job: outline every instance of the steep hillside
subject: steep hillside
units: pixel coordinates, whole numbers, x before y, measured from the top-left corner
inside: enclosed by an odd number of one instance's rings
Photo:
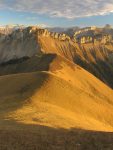
[[[106,45],[103,45],[98,42],[95,44],[92,43],[80,45],[76,43],[75,43],[71,40],[60,41],[56,39],[47,38],[43,37],[39,37],[40,41],[39,42],[41,46],[45,53],[56,53],[67,58],[68,59],[79,65],[97,77],[112,88],[113,88],[113,83],[112,79],[113,73],[113,63],[112,59],[113,51],[113,43],[110,43]]]
[[[60,149],[63,150],[70,149],[68,150],[83,149],[91,150],[100,149],[113,149],[113,134],[107,132],[113,132],[113,90],[106,85],[108,85],[113,88],[113,83],[112,79],[113,73],[113,44],[102,45],[98,42],[95,44],[77,44],[70,37],[65,34],[50,32],[45,29],[43,29],[36,27],[30,27],[23,29],[21,28],[7,35],[0,34],[0,149],[13,150],[40,150],[56,150]]]
[[[37,53],[39,53],[40,49],[39,46],[36,41],[36,38],[28,34],[28,33],[25,29],[24,32],[18,31],[18,30],[16,31],[10,35],[2,36],[0,38],[0,63],[5,62],[12,59],[17,59],[23,57],[27,57],[28,55],[28,57],[32,56]]]
[[[34,26],[35,27],[30,27],[23,29],[19,29],[13,32],[12,34],[8,35],[1,35],[0,38],[0,69],[2,64],[3,65],[5,64],[4,63],[12,60],[16,60],[20,59],[33,57],[37,55],[42,55],[43,53],[50,54],[57,54],[62,56],[79,65],[97,77],[112,88],[113,88],[113,83],[112,79],[113,73],[113,63],[112,59],[113,51],[113,43],[106,44],[100,44],[99,42],[86,44],[78,44],[73,41],[70,37],[64,34],[49,32],[48,30],[39,28]],[[0,74],[3,74],[1,69],[0,73],[1,72]]]
[[[56,55],[49,54],[42,56],[38,57],[38,56],[17,61],[10,64],[5,64],[4,74],[9,74],[0,77],[0,145],[0,149],[8,149],[8,148],[17,150],[24,149],[39,149],[44,150],[45,148],[55,150],[59,147],[59,149],[63,149],[67,148],[74,149],[75,147],[79,147],[79,149],[85,148],[90,149],[94,149],[107,147],[112,149],[112,136],[108,131],[113,132],[113,111],[113,91],[103,83],[91,74],[86,71],[77,65],[68,60],[63,57]],[[97,132],[99,131],[103,131],[105,133]],[[102,142],[105,140],[107,142]],[[67,144],[65,143],[70,142]]]
[[[59,41],[63,41],[67,39],[69,39],[69,37],[64,34],[61,34],[49,32],[45,29],[42,29],[36,26],[32,27],[33,26],[23,29],[19,29],[15,31],[10,34],[6,35],[2,34],[0,36],[0,63],[3,63],[13,59],[18,59],[24,57],[31,57],[35,55],[40,54],[43,52],[43,48],[41,47],[41,43],[39,43],[39,38],[41,37],[45,37],[51,39],[59,39]]]
[[[113,98],[113,94],[112,90],[105,85],[90,74],[78,66],[75,65],[69,61],[61,57],[56,56],[52,61],[48,63],[49,65],[49,70],[45,71],[30,73],[24,73],[12,75],[8,75],[0,77],[0,87],[1,85],[0,97],[2,98],[0,102],[1,112],[1,126],[3,121],[2,119],[19,121],[25,124],[37,124],[50,126],[55,127],[61,127],[65,128],[74,127],[78,128],[87,129],[106,131],[112,131],[113,129],[112,117],[113,117],[112,111],[113,107],[113,103],[112,98]],[[3,129],[6,125],[6,128],[8,124],[3,124]]]

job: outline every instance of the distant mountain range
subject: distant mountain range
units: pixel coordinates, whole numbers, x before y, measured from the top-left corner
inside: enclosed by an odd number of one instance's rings
[[[90,28],[92,27],[89,27],[81,28],[77,26],[73,27],[46,27],[48,28],[41,26],[43,27],[41,28],[46,28],[47,30],[51,32],[64,33],[72,37],[75,32],[83,30]],[[14,24],[10,25],[0,26],[0,33],[7,34],[11,33],[13,31],[21,28],[25,28],[28,27],[28,26],[16,24],[15,26],[15,24],[13,25]],[[106,26],[102,28],[98,28],[104,31],[103,32],[110,34],[112,34],[113,36],[113,30],[112,25],[111,27],[108,23],[107,25],[104,25]],[[37,27],[41,27],[40,25],[37,25]]]
[[[0,33],[3,34],[9,34],[16,30],[21,28],[25,28],[25,26],[23,25],[17,25],[19,24],[15,25],[11,24],[13,25],[0,26]]]

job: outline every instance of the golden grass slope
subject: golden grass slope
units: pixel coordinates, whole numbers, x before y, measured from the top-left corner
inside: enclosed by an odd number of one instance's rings
[[[55,53],[65,57],[66,58],[74,62],[74,63],[79,65],[94,75],[106,84],[112,88],[113,88],[113,82],[112,78],[113,74],[113,64],[112,60],[113,50],[113,43],[109,43],[105,45],[98,42],[94,44],[92,43],[82,44],[78,44],[76,43],[72,40],[67,40],[63,41],[49,37],[46,37],[40,36],[38,40],[38,42],[43,52],[48,53]]]
[[[55,128],[78,128],[99,131],[113,131],[113,119],[112,121],[113,115],[113,91],[108,87],[89,73],[83,69],[64,58],[58,56],[50,63],[48,71],[37,71],[29,73],[25,73],[10,75],[5,75],[0,77],[0,129],[18,129],[25,130],[27,125],[29,125],[30,129],[35,130],[33,125],[42,125]],[[20,122],[21,126],[18,125]]]

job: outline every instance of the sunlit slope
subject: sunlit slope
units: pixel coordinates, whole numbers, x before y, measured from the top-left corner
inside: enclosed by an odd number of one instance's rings
[[[94,75],[101,80],[106,84],[113,88],[113,83],[112,79],[113,73],[113,63],[112,59],[113,53],[113,43],[111,43],[104,45],[98,42],[94,44],[92,43],[82,44],[78,44],[74,42],[71,40],[59,41],[58,39],[54,39],[50,37],[46,37],[40,36],[39,39],[38,43],[39,43],[41,47],[43,52],[48,53],[56,53],[67,58],[68,59],[79,65]]]
[[[50,64],[48,71],[39,71],[28,73],[24,73],[12,75],[1,76],[0,79],[0,129],[6,128],[10,128],[15,129],[20,127],[16,123],[21,123],[25,125],[34,125],[32,124],[39,125],[43,125],[53,127],[67,128],[74,127],[78,128],[95,130],[104,131],[113,131],[113,111],[112,113],[113,107],[113,94],[112,90],[86,71],[74,64],[64,58],[57,56]],[[24,129],[24,127],[21,128]]]

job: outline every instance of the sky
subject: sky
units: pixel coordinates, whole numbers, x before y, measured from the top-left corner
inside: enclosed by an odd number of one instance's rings
[[[33,25],[40,25],[44,27],[63,27],[78,26],[82,27],[87,26],[94,26],[92,25],[100,26],[104,26],[105,24],[109,24],[113,26],[113,0],[0,0],[0,25],[14,24]]]

